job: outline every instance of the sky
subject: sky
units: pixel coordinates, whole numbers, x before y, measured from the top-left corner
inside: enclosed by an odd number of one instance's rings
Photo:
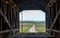
[[[45,21],[45,12],[44,12],[40,10],[23,10],[23,11],[19,13],[19,18],[21,22],[22,20],[25,21]]]

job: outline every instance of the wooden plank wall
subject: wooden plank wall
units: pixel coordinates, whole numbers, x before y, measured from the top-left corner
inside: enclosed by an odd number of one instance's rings
[[[47,29],[50,29],[52,24],[53,23],[55,18],[60,10],[60,0],[50,0],[48,4],[47,3],[46,11],[47,9],[46,18],[47,22],[46,20]],[[57,19],[54,24],[52,29],[57,30],[55,31],[60,31],[60,21],[59,17],[60,19],[60,14],[59,14]],[[60,33],[52,31],[51,34],[57,37],[59,37],[60,35]]]
[[[18,29],[19,23],[19,15],[18,11],[19,9],[17,5],[11,0],[1,0],[0,3],[0,10],[2,11],[3,15],[5,15],[13,29]],[[0,15],[0,31],[12,30],[10,28],[4,19],[2,15]],[[14,30],[15,33],[19,31],[17,31],[15,32]],[[5,32],[4,34],[6,34]]]

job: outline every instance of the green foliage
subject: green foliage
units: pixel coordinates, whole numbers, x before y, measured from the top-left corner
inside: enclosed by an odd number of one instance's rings
[[[31,25],[24,25],[22,30],[24,31],[21,32],[25,33],[29,32],[27,31],[33,26]]]
[[[20,23],[45,23],[45,21],[20,21]]]
[[[36,31],[41,32],[46,32],[46,25],[44,24],[36,24]]]
[[[33,26],[34,23],[36,27],[35,27],[37,32],[46,32],[46,26],[44,21],[21,21],[21,22],[23,25],[23,31],[21,32],[26,33],[27,33],[29,29]]]

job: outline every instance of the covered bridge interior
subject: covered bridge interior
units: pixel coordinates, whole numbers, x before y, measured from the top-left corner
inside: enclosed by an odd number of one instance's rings
[[[3,38],[21,38],[19,37],[23,38],[23,36],[26,37],[28,36],[29,37],[54,37],[58,38],[60,35],[60,0],[0,0],[0,37]],[[27,33],[29,34],[25,33],[19,33],[19,12],[23,11],[24,10],[41,10],[45,12],[46,14],[46,33],[36,33],[38,34],[34,33]],[[25,36],[25,35],[26,35],[27,36]]]

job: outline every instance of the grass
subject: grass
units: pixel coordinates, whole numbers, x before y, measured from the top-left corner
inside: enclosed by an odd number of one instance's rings
[[[32,24],[25,24],[27,25],[23,25],[23,27],[21,33],[27,33],[28,31],[32,26]]]
[[[35,27],[37,32],[39,33],[40,32],[46,32],[46,27],[45,23],[35,23],[36,27]],[[21,32],[22,33],[28,33],[28,30],[32,27],[33,23],[25,23],[23,24],[23,28]]]
[[[36,31],[41,32],[46,32],[46,28],[45,24],[36,24],[36,28],[35,26],[36,30]]]
[[[23,26],[23,31],[21,31],[25,33],[28,32],[28,30],[33,26],[31,25],[25,25],[27,26]]]

